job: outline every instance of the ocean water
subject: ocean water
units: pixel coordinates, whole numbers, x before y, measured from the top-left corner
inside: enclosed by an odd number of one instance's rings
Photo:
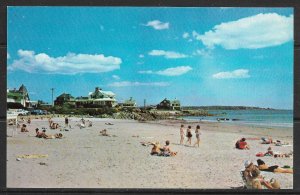
[[[293,110],[212,110],[208,112],[211,114],[217,114],[217,116],[199,117],[190,116],[188,117],[183,117],[183,119],[187,120],[200,121],[198,120],[207,121],[217,121],[218,118],[225,118],[230,119],[225,121],[221,120],[220,122],[229,123],[249,125],[269,127],[293,127]]]

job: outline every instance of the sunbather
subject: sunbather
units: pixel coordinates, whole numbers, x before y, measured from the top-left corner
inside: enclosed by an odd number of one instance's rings
[[[60,133],[57,133],[53,135],[47,135],[43,138],[48,139],[53,139],[58,138],[56,139],[60,139],[64,136]]]
[[[110,136],[107,134],[107,130],[105,129],[104,129],[100,131],[100,134],[103,136]]]
[[[152,143],[149,145],[153,145],[152,150],[151,148],[151,153],[149,154],[154,155],[159,155],[161,152],[161,148],[159,142],[155,142],[157,143]]]
[[[271,166],[267,166],[263,160],[259,159],[258,158],[257,162],[259,170],[264,171],[272,172],[281,173],[293,173],[293,169],[288,169],[282,168],[277,165]]]
[[[246,181],[246,184],[247,188],[254,189],[263,189],[263,187],[266,187],[268,189],[280,189],[280,187],[279,182],[273,179],[270,180],[270,182],[266,181],[260,174],[260,170],[251,162],[250,161],[246,161],[245,164],[245,169],[243,172],[244,175],[243,175]]]
[[[270,137],[267,139],[263,137],[260,139],[262,140],[262,144],[272,144],[273,142],[272,138]]]
[[[274,154],[274,153],[271,147],[269,147],[268,150],[264,155],[265,156],[273,156]]]
[[[23,124],[21,128],[21,132],[29,132],[26,126],[26,124]]]
[[[249,143],[247,143],[245,138],[241,138],[243,139],[238,140],[235,145],[237,149],[242,149],[242,150],[246,149],[250,149],[249,145],[247,144]]]

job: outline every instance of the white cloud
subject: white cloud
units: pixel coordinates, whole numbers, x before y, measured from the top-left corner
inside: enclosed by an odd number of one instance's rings
[[[7,53],[7,59],[10,59],[10,55],[11,54]]]
[[[120,77],[117,75],[112,75],[113,78],[117,80],[120,80]]]
[[[164,23],[158,20],[152,20],[154,21],[150,21],[144,26],[150,26],[157,30],[169,29],[169,23]]]
[[[205,49],[200,49],[196,50],[193,54],[193,55],[197,55],[205,57],[212,57],[211,50]]]
[[[186,33],[183,33],[182,37],[185,39],[189,38],[189,33],[185,32]]]
[[[249,73],[249,70],[245,69],[237,69],[237,70],[225,72],[220,72],[213,75],[213,78],[218,79],[225,79],[242,78],[248,78],[251,76],[247,73]]]
[[[155,86],[162,87],[169,86],[170,84],[166,82],[133,82],[127,81],[124,81],[120,82],[116,82],[109,84],[109,86],[116,87],[120,87],[137,86]]]
[[[144,56],[145,55],[141,54],[140,53],[139,58],[144,58]]]
[[[254,49],[280,45],[292,40],[293,38],[293,14],[288,17],[274,13],[268,13],[266,14],[260,14],[244,18],[234,21],[219,24],[213,27],[213,29],[206,32],[202,35],[198,34],[195,30],[193,33],[193,37],[203,42],[208,48],[212,48],[217,45],[219,45],[226,49],[239,49],[241,48]]]
[[[189,66],[180,66],[178,67],[168,68],[164,70],[156,71],[148,70],[144,71],[140,71],[137,73],[144,74],[155,74],[167,76],[179,76],[185,74],[191,70],[193,69]]]
[[[19,50],[18,53],[19,59],[13,61],[13,63],[9,66],[11,70],[22,70],[31,73],[66,74],[89,73],[94,73],[107,72],[119,69],[122,62],[121,58],[110,56],[105,57],[103,54],[97,54],[93,55],[89,54],[79,54],[69,53],[65,56],[59,57],[52,57],[44,53],[35,54],[34,51],[23,50]]]
[[[171,51],[157,50],[153,50],[148,53],[148,54],[154,56],[164,56],[164,57],[169,59],[171,58],[175,59],[178,58],[184,58],[188,57],[187,55]]]

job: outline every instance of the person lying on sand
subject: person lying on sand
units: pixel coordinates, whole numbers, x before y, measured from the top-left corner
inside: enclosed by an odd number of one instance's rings
[[[36,137],[39,138],[45,138],[47,136],[45,132],[47,131],[45,129],[41,131],[43,132],[41,132],[40,133],[38,128],[36,128]]]
[[[100,131],[100,134],[103,136],[109,136],[109,134],[107,134],[107,130],[105,129],[104,129]]]
[[[244,164],[245,166],[245,170],[243,171],[243,175],[246,181],[246,184],[247,188],[252,189],[263,189],[263,187],[266,187],[268,189],[280,189],[280,185],[278,181],[274,179],[271,179],[269,182],[264,179],[260,174],[260,171],[257,166],[255,166],[252,162],[248,161],[247,160]]]
[[[238,149],[242,149],[242,150],[246,149],[250,149],[249,145],[247,144],[249,143],[247,143],[245,138],[241,138],[243,139],[238,140],[235,145],[236,148]]]
[[[272,138],[270,137],[267,139],[263,137],[261,138],[262,142],[260,143],[265,144],[272,144],[273,142]]]
[[[114,124],[107,122],[109,123],[104,123],[107,125],[112,125]]]
[[[161,149],[160,144],[159,142],[157,142],[149,144],[154,146],[152,147],[151,152],[150,154],[153,155],[159,155],[161,153]]]
[[[64,136],[60,133],[57,133],[53,135],[45,135],[47,136],[43,138],[47,139],[56,139],[54,138],[59,139],[60,139]]]
[[[26,124],[23,124],[21,128],[21,132],[29,132],[26,126]]]
[[[288,169],[282,168],[277,165],[271,166],[266,165],[264,161],[260,159],[258,159],[257,162],[259,170],[264,171],[279,173],[293,173],[293,169]]]
[[[274,152],[274,156],[273,154],[274,158],[280,157],[283,158],[283,157],[290,158],[293,154],[293,152],[287,153]]]

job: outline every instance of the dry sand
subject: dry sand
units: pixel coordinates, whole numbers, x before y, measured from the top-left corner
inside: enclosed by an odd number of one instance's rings
[[[204,122],[194,123],[190,122],[194,131],[196,125],[201,124],[201,144],[199,148],[179,145],[179,127],[182,121],[160,121],[143,123],[132,120],[100,119],[88,119],[94,122],[92,127],[80,129],[74,125],[79,122],[80,118],[70,118],[70,124],[74,128],[69,131],[47,130],[47,133],[52,134],[60,132],[64,135],[63,139],[40,139],[35,137],[35,128],[48,127],[48,120],[34,119],[28,127],[30,132],[24,134],[19,131],[14,137],[7,137],[7,187],[22,188],[167,188],[228,189],[242,186],[243,182],[239,172],[244,169],[244,160],[251,160],[255,162],[258,158],[254,155],[259,152],[266,152],[269,145],[260,144],[258,140],[248,140],[251,150],[238,150],[234,148],[235,141],[242,137],[251,138],[258,138],[271,135],[274,139],[279,139],[293,144],[293,135],[292,128],[262,128],[229,124]],[[142,146],[140,142],[145,141],[155,142],[159,140],[162,146],[165,140],[170,140],[172,150],[179,153],[174,157],[159,157],[150,155],[151,146]],[[279,174],[261,172],[268,179],[275,178],[279,180],[282,188],[293,189],[293,174]],[[261,157],[269,165],[276,164],[280,166],[293,165],[293,158]],[[47,154],[46,158],[29,159],[23,158],[19,161],[16,160],[17,156],[23,154]],[[286,152],[293,151],[292,147],[273,146],[274,151]],[[116,137],[99,136],[99,130],[108,129],[108,133]],[[54,118],[55,122],[64,125],[64,118]],[[10,125],[7,132],[8,136],[12,135],[12,128]],[[192,142],[195,142],[195,135],[193,135]],[[105,125],[109,122],[115,125]],[[186,128],[188,122],[184,122]]]

